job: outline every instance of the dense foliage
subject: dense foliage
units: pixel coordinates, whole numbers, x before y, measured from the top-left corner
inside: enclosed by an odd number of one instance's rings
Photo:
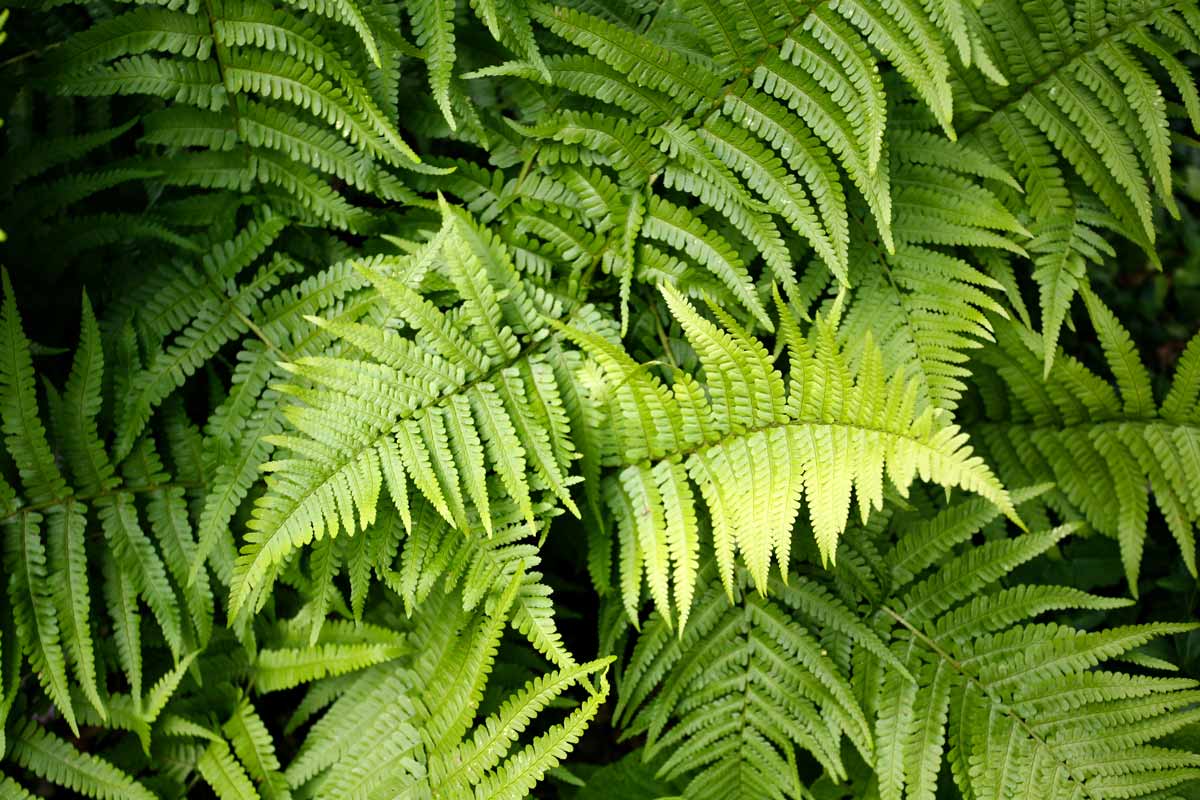
[[[1200,798],[1200,642],[1195,534],[1200,517],[1200,6],[1191,0],[16,0],[3,20],[0,348],[0,798],[430,798],[933,800]]]

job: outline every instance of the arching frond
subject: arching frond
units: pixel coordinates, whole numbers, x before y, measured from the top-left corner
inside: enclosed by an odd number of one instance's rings
[[[1002,478],[1011,484],[1052,481],[1058,486],[1044,501],[1062,514],[1086,521],[1091,527],[1118,540],[1129,588],[1136,595],[1151,496],[1179,545],[1183,562],[1192,574],[1196,574],[1196,525],[1200,518],[1200,503],[1193,478],[1200,439],[1196,401],[1200,340],[1193,338],[1179,363],[1174,383],[1161,404],[1156,400],[1148,374],[1123,327],[1097,297],[1085,291],[1086,304],[1116,384],[1115,388],[1075,359],[1059,352],[1044,382],[1040,367],[1044,343],[1037,335],[1016,326],[1006,326],[998,332],[997,344],[980,355],[996,379],[979,383],[987,417],[970,428]]]
[[[732,605],[711,561],[702,570],[689,626],[676,638],[669,622],[656,612],[646,624],[620,680],[617,721],[626,736],[646,735],[645,758],[658,760],[657,777],[686,782],[685,797],[699,798],[802,797],[805,790],[797,769],[796,749],[807,750],[833,779],[847,776],[841,745],[843,734],[864,756],[873,752],[871,725],[836,660],[822,640],[821,628],[827,626],[856,639],[902,669],[875,634],[821,586],[802,580],[785,585],[772,579],[770,599],[752,593],[748,574],[739,569]]]
[[[888,137],[895,211],[894,250],[889,253],[864,225],[853,224],[852,273],[855,295],[839,330],[854,357],[868,338],[878,341],[885,364],[894,365],[913,379],[918,389],[918,403],[951,409],[967,385],[969,352],[992,338],[989,313],[1006,316],[1004,309],[992,294],[1003,286],[980,265],[969,263],[945,248],[969,241],[976,249],[1023,255],[1028,233],[992,193],[976,184],[977,175],[1008,183],[1012,180],[982,153],[964,145],[947,142],[929,132],[893,126]]]
[[[959,486],[988,498],[1016,519],[1007,494],[985,464],[971,452],[962,433],[933,408],[917,414],[915,386],[903,376],[886,377],[877,348],[868,344],[856,377],[852,376],[827,323],[818,324],[811,343],[803,338],[782,302],[779,322],[791,365],[786,383],[766,349],[717,308],[712,309],[721,326],[704,318],[677,292],[664,285],[662,293],[704,368],[704,385],[680,373],[668,389],[645,367],[594,334],[570,333],[603,369],[609,385],[602,390],[611,430],[607,461],[620,470],[606,486],[605,496],[618,528],[623,597],[629,615],[636,618],[643,572],[657,607],[668,616],[673,594],[681,626],[688,616],[698,553],[695,486],[708,509],[718,572],[732,595],[735,552],[741,553],[758,589],[765,592],[772,560],[786,570],[794,525],[802,496],[824,562],[835,559],[838,538],[849,518],[851,494],[856,494],[862,517],[882,505],[884,475],[903,492],[918,475],[948,487]]]
[[[79,713],[95,714],[103,720],[109,712],[103,662],[114,653],[140,702],[143,652],[139,603],[145,603],[173,659],[209,640],[215,603],[205,574],[189,584],[187,577],[196,543],[183,498],[183,488],[166,471],[151,438],[142,437],[127,458],[113,456],[100,433],[97,419],[102,407],[104,361],[100,332],[85,294],[80,345],[63,393],[46,384],[52,436],[48,436],[39,407],[29,342],[24,333],[12,289],[6,275],[4,308],[0,326],[0,420],[21,480],[16,488],[3,484],[5,543],[4,562],[17,639],[7,645],[22,651],[47,696],[74,731]],[[117,636],[98,640],[93,633],[94,618],[106,605]],[[92,559],[102,561],[106,578],[102,600],[93,583]]]
[[[362,672],[316,722],[284,775],[293,788],[335,800],[383,791],[438,796],[524,797],[569,750],[608,693],[605,669],[610,659],[570,665],[538,676],[513,693],[478,724],[473,724],[499,643],[521,583],[519,573],[508,584],[490,611],[464,609],[461,599],[440,591],[420,607],[411,630],[411,656]],[[576,685],[585,688],[588,698],[535,738],[527,732],[532,723],[543,720],[551,706]]]
[[[572,509],[565,472],[575,453],[566,434],[567,422],[554,371],[542,351],[547,327],[545,316],[562,313],[549,298],[528,291],[519,281],[506,249],[460,211],[446,208],[444,229],[401,273],[390,275],[363,271],[413,338],[404,338],[395,331],[361,324],[313,321],[353,346],[363,357],[311,356],[289,366],[295,382],[280,389],[299,400],[285,412],[295,432],[272,439],[294,455],[269,463],[268,493],[256,503],[249,536],[238,561],[233,588],[232,611],[259,592],[270,569],[301,545],[323,537],[362,530],[374,522],[378,500],[385,487],[407,527],[411,527],[410,490],[422,495],[450,525],[464,531],[492,532],[491,506],[503,492],[513,499],[528,525],[534,526],[533,493],[545,488]],[[454,309],[443,310],[413,290],[431,269],[451,284],[458,299]],[[493,471],[498,481],[484,480]]]

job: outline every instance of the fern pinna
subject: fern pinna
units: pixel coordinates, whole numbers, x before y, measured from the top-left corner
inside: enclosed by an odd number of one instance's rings
[[[1193,0],[470,0],[183,0],[125,3],[22,0],[0,15],[0,260],[5,266],[0,318],[0,798],[488,798],[755,800],[1187,800],[1200,792],[1196,526],[1200,518],[1200,342],[1191,241],[1197,239],[1200,12]]]

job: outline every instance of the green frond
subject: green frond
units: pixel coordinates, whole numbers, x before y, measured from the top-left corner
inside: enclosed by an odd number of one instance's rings
[[[492,611],[469,610],[458,596],[439,591],[420,605],[410,626],[411,655],[361,672],[314,724],[285,775],[292,789],[331,798],[345,798],[383,791],[407,793],[414,796],[524,797],[567,754],[608,693],[604,673],[611,659],[571,665],[539,675],[505,696],[492,713],[475,722],[484,687],[521,580],[517,575]],[[583,687],[588,697],[555,726],[543,727],[545,718],[556,705],[573,706],[566,693],[574,687]],[[534,738],[528,731],[531,727],[543,732]]]
[[[216,740],[211,742],[197,761],[197,770],[220,800],[259,800],[259,796],[242,765],[236,761],[227,743],[222,740]]]
[[[11,282],[5,270],[3,277],[4,302],[3,318],[0,322],[0,392],[0,421],[3,427],[6,447],[17,467],[25,490],[31,501],[37,503],[61,496],[67,488],[47,441],[46,432],[39,414],[30,344],[24,333]]]
[[[363,10],[355,0],[288,0],[291,5],[320,14],[343,24],[354,30],[376,66],[381,66],[380,51],[373,32]]]
[[[1029,14],[1008,2],[968,14],[968,28],[1009,81],[989,84],[973,79],[965,85],[978,107],[967,113],[958,127],[965,140],[976,142],[999,160],[1007,160],[1022,185],[1037,254],[1035,276],[1041,290],[1046,372],[1050,370],[1059,330],[1073,296],[1085,280],[1085,262],[1099,260],[1095,245],[1107,249],[1094,230],[1098,225],[1125,236],[1152,253],[1155,233],[1152,218],[1154,195],[1175,215],[1167,140],[1169,130],[1163,91],[1173,86],[1186,100],[1196,95],[1194,77],[1181,75],[1174,52],[1200,47],[1193,32],[1186,2],[1124,7],[1103,3],[1052,3]],[[1079,175],[1088,190],[1072,184],[1071,172]],[[1083,209],[1097,203],[1104,213],[1097,215]]]
[[[102,332],[85,294],[79,343],[62,394],[46,381],[50,437],[41,421],[32,385],[2,383],[8,398],[4,413],[8,421],[19,407],[29,422],[15,451],[50,452],[57,479],[44,490],[26,480],[6,498],[4,561],[15,622],[12,655],[23,654],[53,704],[74,732],[81,725],[109,725],[138,734],[144,750],[149,750],[150,726],[180,684],[183,670],[213,635],[215,603],[206,573],[188,581],[196,546],[184,480],[170,474],[151,435],[140,435],[128,456],[118,460],[108,447],[105,408],[112,409],[113,392],[128,384],[134,359],[114,348],[111,360],[104,351]],[[33,378],[29,346],[18,324],[7,329],[12,336],[8,374]],[[183,465],[177,448],[186,432],[164,419],[171,458]],[[113,693],[108,684],[112,665],[125,674],[130,694]],[[142,602],[151,614],[154,634],[144,637]],[[155,685],[142,696],[148,653]],[[156,664],[164,652],[172,665],[163,672]],[[6,319],[13,319],[15,306],[8,304]],[[117,375],[106,381],[106,366]]]
[[[902,578],[896,599],[883,601],[880,614],[897,633],[892,648],[918,682],[913,683],[890,667],[855,672],[856,684],[876,709],[874,762],[882,798],[933,797],[942,763],[949,760],[951,776],[964,796],[981,796],[1010,790],[1027,797],[1034,790],[1061,795],[1106,797],[1111,786],[1121,784],[1121,796],[1139,797],[1189,779],[1179,764],[1192,759],[1189,753],[1148,746],[1145,761],[1130,756],[1128,747],[1145,745],[1190,721],[1193,682],[1129,676],[1097,666],[1155,638],[1192,629],[1189,625],[1153,624],[1086,632],[1055,624],[1030,624],[1025,621],[1057,608],[1110,608],[1125,604],[1068,588],[1039,585],[989,589],[1021,562],[1045,550],[1065,533],[1060,530],[993,540],[939,566],[925,579],[914,584]],[[891,558],[903,552],[918,573],[933,561],[912,561],[915,550],[902,539]],[[960,529],[976,530],[986,520],[958,513]],[[1108,735],[1113,725],[1142,729],[1127,740]]]
[[[151,534],[157,544],[170,578],[181,591],[198,644],[202,646],[209,640],[213,630],[214,600],[207,574],[202,572],[192,576],[191,567],[197,561],[196,540],[189,517],[184,488],[173,486],[151,441],[144,438],[135,449],[126,465],[126,477],[130,488],[145,497],[146,515]]]
[[[1188,800],[1200,785],[1200,686],[1192,677],[1197,627],[1188,617],[1200,507],[1200,335],[1185,343],[1192,291],[1200,12],[1193,0],[158,0],[53,0],[1,14],[0,238],[8,265],[0,306],[0,646],[0,797],[429,799],[854,800]]]
[[[276,754],[273,740],[265,725],[249,701],[245,699],[222,728],[232,745],[234,752],[252,780],[261,786],[261,794],[268,798],[288,797],[287,781],[280,771],[280,763]]]
[[[546,324],[517,281],[514,269],[501,243],[480,233],[460,211],[446,210],[446,228],[402,278],[365,272],[392,311],[417,334],[413,340],[359,323],[329,326],[330,332],[359,347],[369,359],[325,356],[305,358],[288,367],[295,382],[280,389],[301,401],[284,411],[296,432],[268,440],[296,454],[270,463],[269,492],[256,503],[251,529],[234,577],[232,612],[258,591],[269,567],[311,539],[363,530],[375,519],[377,501],[385,486],[404,519],[410,519],[409,480],[454,528],[489,531],[496,487],[483,480],[486,472],[494,471],[506,495],[513,498],[532,529],[534,484],[540,484],[560,497],[566,496],[565,470],[574,453],[560,444],[565,425],[560,394],[541,349]],[[461,302],[450,313],[435,306],[411,288],[422,280],[429,264],[449,280]]]
[[[255,305],[279,279],[279,273],[289,267],[287,260],[275,259],[241,287],[233,280],[265,252],[284,227],[285,220],[279,217],[268,217],[246,227],[234,240],[221,243],[203,257],[201,271],[191,273],[186,281],[168,276],[170,288],[152,300],[146,314],[138,318],[162,338],[175,334],[170,344],[149,358],[147,368],[133,379],[130,396],[124,400],[116,451],[120,458],[127,454],[157,405],[228,341],[250,331],[249,317]]]
[[[11,741],[8,754],[15,762],[47,781],[82,795],[100,800],[153,800],[155,795],[127,774],[104,760],[77,750],[67,742],[44,730],[36,722],[28,721]]]
[[[0,790],[3,790],[5,797],[14,800],[28,800],[35,797],[10,778],[6,776],[0,776]]]
[[[888,137],[895,212],[893,227],[894,245],[890,252],[856,225],[851,281],[857,291],[839,330],[854,358],[869,334],[878,343],[886,363],[901,366],[919,389],[918,404],[952,409],[968,384],[970,352],[992,338],[990,314],[1007,315],[992,294],[1001,285],[977,266],[939,248],[961,242],[1012,252],[1023,252],[1019,242],[1027,232],[990,192],[972,183],[972,175],[979,172],[998,180],[1009,180],[985,155],[964,145],[941,141],[928,132],[893,127]],[[935,183],[946,188],[933,191],[927,188]]]
[[[209,58],[213,44],[213,38],[206,19],[199,16],[156,7],[142,7],[126,13],[111,17],[70,38],[53,56],[52,68],[73,76],[80,76],[120,57],[157,52],[181,55],[203,61]]]
[[[407,650],[402,639],[395,637],[383,638],[368,636],[359,637],[359,641],[333,641],[326,643],[321,638],[311,646],[305,638],[305,646],[260,649],[254,668],[256,685],[261,692],[278,691],[323,678],[361,670],[395,658]],[[327,626],[321,630],[323,635],[329,626]]]
[[[125,574],[111,554],[107,554],[103,564],[104,583],[103,590],[107,609],[112,620],[117,660],[129,683],[133,695],[140,697],[142,693],[143,677],[142,637],[137,593],[129,577]]]
[[[1109,310],[1089,291],[1082,294],[1104,351],[1106,361],[1113,373],[1123,402],[1123,411],[1126,416],[1133,418],[1153,416],[1155,412],[1155,403],[1149,375],[1142,363],[1128,334]]]
[[[48,141],[43,140],[36,145],[30,145],[21,150],[10,153],[4,166],[3,181],[9,187],[15,187],[52,170],[56,167],[73,161],[119,138],[132,128],[136,121],[132,120],[123,124],[87,133],[57,137]]]
[[[669,49],[603,20],[569,8],[556,7],[552,9],[535,9],[535,18],[559,36],[587,51],[633,82],[664,93],[687,111],[693,111],[716,93],[720,85],[717,77],[691,68],[687,61]]]
[[[312,314],[329,314],[329,324],[335,326],[360,319],[377,304],[370,298],[345,302],[367,283],[355,268],[367,262],[378,266],[384,260],[378,259],[342,261],[304,280],[288,290],[266,298],[254,322],[269,341],[247,338],[230,394],[209,420],[205,445],[218,465],[206,495],[198,526],[198,551],[190,573],[194,576],[210,553],[219,553],[218,543],[228,536],[227,527],[259,476],[258,465],[268,460],[274,449],[270,438],[280,433],[285,420],[278,393],[268,388],[268,382],[285,374],[272,360],[279,347],[268,349],[268,342],[280,342],[289,359],[322,352],[332,338],[320,328],[314,330],[304,319]],[[221,573],[223,582],[231,580],[229,570]]]
[[[916,476],[977,492],[1016,518],[1011,502],[992,473],[966,445],[964,435],[929,408],[914,418],[915,386],[901,377],[885,379],[877,349],[869,348],[854,380],[827,327],[819,327],[811,352],[781,305],[781,324],[793,332],[784,334],[793,344],[790,387],[775,369],[766,350],[725,315],[713,310],[723,328],[703,319],[683,297],[665,285],[662,293],[703,364],[707,399],[681,379],[670,390],[621,352],[590,334],[569,333],[603,368],[613,389],[606,401],[616,429],[608,461],[619,468],[619,486],[607,494],[621,534],[625,603],[632,613],[636,609],[643,570],[660,611],[669,614],[668,576],[673,575],[677,590],[676,605],[689,595],[696,543],[688,493],[659,491],[660,481],[681,483],[682,468],[701,494],[710,514],[715,552],[723,581],[732,593],[734,554],[740,550],[760,592],[765,589],[772,559],[786,570],[793,526],[802,496],[808,499],[809,518],[824,562],[834,560],[839,536],[848,522],[851,492],[856,492],[862,516],[881,506],[884,473],[903,492]],[[640,441],[640,449],[625,444]]]
[[[75,729],[75,719],[67,682],[67,668],[57,617],[57,611],[50,585],[46,550],[41,531],[42,516],[34,512],[19,512],[16,518],[5,523],[5,545],[6,565],[11,571],[8,576],[8,594],[12,609],[15,629],[23,651],[39,677],[40,684],[71,726]]]
[[[832,776],[846,776],[840,744],[843,732],[861,753],[870,753],[873,746],[868,720],[819,637],[820,618],[807,615],[811,605],[766,600],[748,592],[749,577],[740,570],[734,604],[730,605],[711,561],[705,566],[689,626],[676,637],[667,619],[655,612],[644,626],[620,683],[617,716],[625,735],[647,735],[646,756],[661,762],[656,775],[663,780],[687,779],[686,797],[795,797],[802,787],[795,768],[795,748],[807,749]],[[886,649],[864,625],[853,625],[876,651]],[[840,606],[830,598],[830,611]]]
[[[455,46],[454,27],[456,3],[452,0],[436,0],[408,4],[417,46],[421,48],[429,71],[429,79],[434,99],[452,130],[456,125],[450,102],[450,85],[455,63]]]
[[[1059,353],[1043,383],[1040,355],[1045,347],[1037,335],[1008,323],[998,331],[997,344],[982,352],[980,361],[1006,382],[1002,387],[991,384],[985,395],[995,413],[970,428],[1002,478],[1009,482],[1054,481],[1058,488],[1043,501],[1084,520],[1097,530],[1118,540],[1130,589],[1136,596],[1148,513],[1151,497],[1161,510],[1189,571],[1196,571],[1195,527],[1200,517],[1200,503],[1189,475],[1195,464],[1197,435],[1194,412],[1182,412],[1180,401],[1193,392],[1195,343],[1190,344],[1174,386],[1159,410],[1147,373],[1124,328],[1093,294],[1086,292],[1084,297],[1110,369],[1117,382],[1116,390],[1075,359]]]

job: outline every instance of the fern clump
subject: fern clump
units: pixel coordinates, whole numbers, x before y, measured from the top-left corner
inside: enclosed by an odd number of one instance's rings
[[[18,3],[0,15],[0,606],[0,798],[635,800],[1186,800],[1200,792],[1200,681],[1196,531],[1200,513],[1200,308],[1196,308],[1200,15],[1194,0],[618,0],[181,0],[117,3]]]

